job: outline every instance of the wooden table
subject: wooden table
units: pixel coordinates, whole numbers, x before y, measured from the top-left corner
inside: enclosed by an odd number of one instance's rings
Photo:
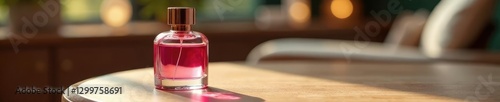
[[[62,101],[139,101],[143,102],[158,101],[172,102],[173,101],[248,101],[252,102],[259,101],[368,101],[444,101],[479,101],[483,102],[487,101],[496,102],[500,101],[500,65],[464,63],[439,62],[427,63],[386,63],[352,62],[351,63],[331,61],[273,61],[269,62],[263,62],[257,65],[247,65],[242,62],[218,62],[209,64],[209,89],[205,90],[181,91],[162,91],[154,89],[153,78],[153,68],[138,69],[114,73],[85,80],[72,85],[71,87],[95,85],[123,87],[123,94],[114,95],[72,94],[68,94],[62,95]]]

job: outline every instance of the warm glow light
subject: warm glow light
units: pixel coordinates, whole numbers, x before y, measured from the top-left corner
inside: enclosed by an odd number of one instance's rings
[[[331,11],[334,16],[338,18],[343,19],[348,18],[353,12],[353,5],[351,1],[349,0],[333,0],[330,6]]]
[[[104,23],[110,26],[115,27],[120,27],[124,25],[128,22],[131,17],[132,12],[132,8],[130,2],[127,0],[105,0],[101,7],[101,18],[103,19]]]
[[[300,23],[304,23],[308,21],[310,17],[310,9],[308,5],[305,4],[307,3],[301,2],[293,2],[290,7],[288,12],[289,12],[290,15],[292,20],[295,22]]]

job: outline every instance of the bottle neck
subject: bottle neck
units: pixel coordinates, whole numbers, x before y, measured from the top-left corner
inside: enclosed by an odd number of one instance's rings
[[[171,25],[171,30],[174,31],[179,31],[186,32],[191,31],[191,25]]]

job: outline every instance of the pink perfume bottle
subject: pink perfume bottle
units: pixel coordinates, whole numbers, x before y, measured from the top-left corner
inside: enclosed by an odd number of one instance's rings
[[[191,25],[194,25],[195,21],[195,9],[187,7],[168,7],[168,23],[171,27],[170,31],[160,33],[154,40],[154,63],[155,85],[157,89],[166,90],[180,90],[201,89],[207,87],[208,71],[208,39],[201,33],[191,30]]]

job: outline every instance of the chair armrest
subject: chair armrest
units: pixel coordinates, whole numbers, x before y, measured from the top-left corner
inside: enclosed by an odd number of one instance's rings
[[[277,59],[283,58],[302,59],[333,59],[350,61],[353,60],[384,61],[409,61],[426,62],[431,60],[421,53],[418,48],[412,47],[406,47],[398,46],[400,47],[388,46],[380,43],[372,42],[368,42],[340,40],[311,39],[296,38],[286,38],[282,39],[271,40],[263,43],[254,48],[247,57],[247,63],[257,63],[262,60]],[[366,46],[358,46],[356,45],[366,44]]]

